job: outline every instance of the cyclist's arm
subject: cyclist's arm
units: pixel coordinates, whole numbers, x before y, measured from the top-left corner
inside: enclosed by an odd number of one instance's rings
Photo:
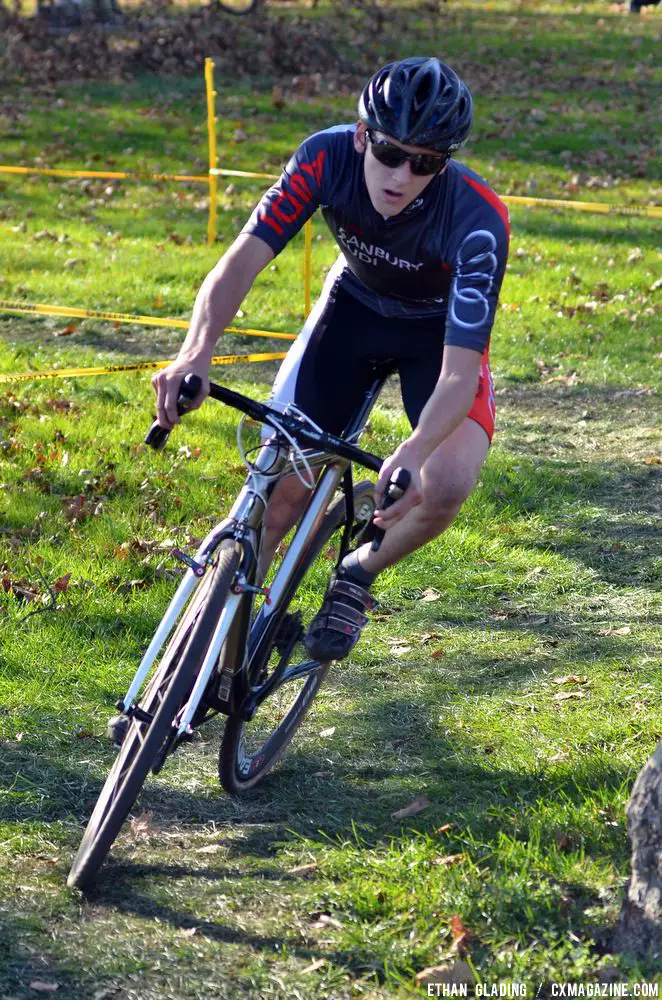
[[[209,390],[208,370],[218,337],[231,322],[257,276],[273,258],[274,252],[263,240],[256,236],[241,234],[206,277],[198,291],[188,332],[176,359],[172,364],[155,375],[152,381],[157,397],[157,418],[159,425],[169,430],[181,420],[177,414],[176,401],[181,382],[186,374],[195,373],[202,379],[202,388],[192,408],[201,405]]]

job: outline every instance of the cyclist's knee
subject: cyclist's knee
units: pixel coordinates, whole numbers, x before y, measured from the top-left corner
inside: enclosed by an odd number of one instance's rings
[[[425,482],[424,487],[422,505],[418,508],[421,518],[444,526],[454,518],[472,491],[473,483],[466,481],[462,478],[451,480],[436,480]]]
[[[284,534],[290,529],[304,508],[309,492],[294,476],[278,483],[269,501],[264,518],[264,524],[267,531],[277,531],[282,530]]]

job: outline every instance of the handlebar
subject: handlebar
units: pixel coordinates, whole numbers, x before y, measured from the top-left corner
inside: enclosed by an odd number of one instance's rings
[[[339,456],[379,474],[383,463],[381,458],[333,434],[312,427],[295,414],[281,412],[268,404],[260,403],[227,387],[211,382],[209,396],[241,411],[257,421],[272,426],[280,425],[298,442]],[[411,481],[409,470],[397,467],[392,474],[387,485],[381,506],[384,510],[401,498]],[[199,393],[202,383],[198,375],[190,374],[183,379],[176,404],[179,415],[186,413]],[[154,422],[145,439],[145,443],[158,451],[164,447],[170,432]],[[385,533],[384,529],[375,527],[371,551],[378,551]]]
[[[317,449],[331,452],[378,473],[383,463],[379,457],[331,433],[315,429],[293,414],[283,413],[268,404],[258,402],[240,393],[211,381],[209,396],[243,412],[255,420],[273,426],[275,421],[284,428],[300,443]],[[189,410],[201,387],[201,380],[197,375],[189,374],[184,379],[181,385],[177,401],[178,414],[182,415]],[[145,439],[145,443],[157,450],[162,450],[171,432],[154,422]]]

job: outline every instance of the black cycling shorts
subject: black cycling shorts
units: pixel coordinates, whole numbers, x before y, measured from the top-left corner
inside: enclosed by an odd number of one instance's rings
[[[333,433],[341,434],[360,405],[377,372],[399,373],[402,401],[412,427],[416,426],[425,405],[435,388],[441,371],[443,350],[444,318],[437,316],[421,319],[383,317],[360,302],[336,283],[322,294],[283,363],[274,384],[272,398],[282,403],[293,402],[323,428]],[[483,427],[491,441],[494,419],[494,397],[488,363],[485,355],[476,400],[469,415]]]

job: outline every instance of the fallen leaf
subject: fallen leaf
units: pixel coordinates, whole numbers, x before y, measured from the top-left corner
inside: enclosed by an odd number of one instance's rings
[[[61,577],[52,584],[52,589],[57,592],[63,592],[68,589],[72,574],[68,573]]]
[[[553,683],[558,685],[567,684],[587,684],[589,679],[585,676],[572,674],[553,679]]]
[[[420,795],[416,797],[404,807],[392,813],[392,819],[396,820],[410,817],[419,813],[432,804],[427,795]]]
[[[320,737],[325,738],[332,737],[336,730],[336,727],[334,726],[325,729],[320,732]]]
[[[53,337],[59,337],[68,336],[72,334],[76,331],[78,324],[70,323],[65,327],[61,330],[54,332]]]
[[[476,981],[475,976],[469,965],[462,960],[437,966],[427,967],[415,975],[415,985],[422,986],[428,984],[438,984],[462,986],[474,986]]]
[[[301,971],[301,974],[308,974],[317,971],[323,967],[326,963],[326,959],[317,959],[310,964]]]
[[[631,628],[628,626],[624,626],[619,628],[613,629],[608,629],[599,631],[598,634],[602,636],[625,635],[629,635],[631,632]]]
[[[419,599],[420,602],[433,602],[439,600],[441,595],[433,588],[427,588],[423,593]]]
[[[182,936],[187,937],[192,937],[197,934],[198,930],[199,929],[195,926],[191,927],[182,929],[181,932]]]
[[[286,105],[282,90],[280,86],[274,85],[271,92],[271,97],[272,105],[278,110],[282,110]]]
[[[450,923],[451,934],[453,938],[453,945],[461,954],[465,954],[467,949],[467,945],[472,935],[463,923],[461,919],[458,915],[452,915]]]
[[[452,854],[444,856],[438,856],[433,859],[433,863],[447,868],[458,863],[466,858],[466,855],[462,853]]]
[[[573,844],[571,835],[565,831],[557,830],[554,834],[554,839],[560,851],[567,853],[572,849]]]
[[[395,656],[402,656],[407,654],[412,649],[411,645],[403,644],[398,644],[397,642],[389,647],[391,654]]]
[[[441,826],[435,829],[434,834],[439,835],[447,832],[451,829],[452,825],[451,823],[446,823]]]
[[[553,699],[557,701],[563,701],[573,699],[580,699],[586,697],[585,692],[577,691],[573,691],[571,692],[561,692],[554,695]]]
[[[57,991],[59,988],[59,984],[51,981],[46,981],[34,980],[29,985],[30,988],[38,992],[45,993],[49,993]]]
[[[310,925],[315,929],[321,929],[329,926],[333,926],[339,928],[342,926],[339,920],[335,919],[329,912],[320,912],[322,913],[313,914],[314,922]]]
[[[153,813],[148,811],[131,818],[130,823],[131,834],[135,837],[148,836],[150,832],[150,824]]]
[[[195,853],[206,854],[214,854],[219,852],[223,850],[222,845],[218,844],[210,844],[197,849]]]
[[[650,464],[648,465],[657,464],[662,464],[662,459],[658,456],[649,456],[644,459],[644,464]]]
[[[309,874],[318,869],[318,862],[311,862],[313,863],[304,864],[291,869],[286,874],[300,876]]]

